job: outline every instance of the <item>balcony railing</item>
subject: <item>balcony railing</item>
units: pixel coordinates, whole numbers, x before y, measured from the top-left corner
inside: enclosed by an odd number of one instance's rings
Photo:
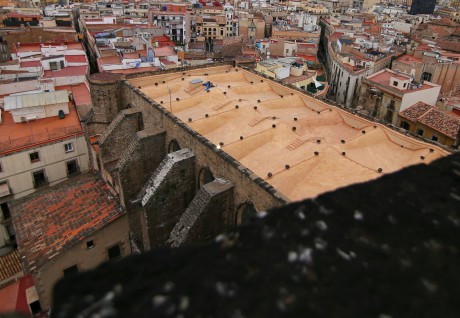
[[[11,139],[0,141],[0,153],[25,147],[36,144],[45,143],[45,142],[77,134],[82,133],[81,127],[77,126],[69,126],[65,127],[51,129],[46,129],[46,131],[15,139]]]

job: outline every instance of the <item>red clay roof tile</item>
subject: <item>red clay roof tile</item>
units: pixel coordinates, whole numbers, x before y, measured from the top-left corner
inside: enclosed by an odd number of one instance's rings
[[[15,227],[17,240],[25,271],[31,271],[48,261],[56,255],[79,243],[85,238],[90,236],[116,219],[124,215],[126,211],[118,204],[118,199],[114,198],[107,185],[97,173],[85,173],[79,176],[66,181],[10,203],[13,220]]]

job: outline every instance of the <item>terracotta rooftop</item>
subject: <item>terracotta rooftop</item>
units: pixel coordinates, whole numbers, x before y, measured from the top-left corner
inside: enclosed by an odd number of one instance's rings
[[[2,256],[0,256],[0,282],[12,277],[22,271],[22,266],[18,251],[16,250],[12,252]]]
[[[121,62],[121,57],[117,55],[113,55],[115,56],[109,56],[98,58],[98,63],[99,65],[112,64],[120,64]]]
[[[139,59],[140,57],[139,53],[135,52],[131,52],[133,53],[124,53],[123,55],[123,59]]]
[[[426,104],[422,102],[419,102],[411,106],[399,113],[399,116],[406,119],[411,121],[414,122],[420,117],[432,108],[433,106]]]
[[[74,63],[87,63],[87,60],[85,55],[65,55],[65,58],[67,62]]]
[[[22,277],[17,281],[9,285],[4,288],[0,289],[0,314],[11,312],[15,312],[21,315],[30,316],[30,309],[27,300],[27,289],[34,286],[34,281],[32,275],[27,275]]]
[[[1,112],[2,120],[0,127],[0,154],[5,154],[10,152],[19,151],[45,143],[52,142],[56,140],[72,137],[83,132],[77,112],[71,102],[69,102],[69,112],[63,120],[56,116],[30,121],[26,123],[14,123],[11,113],[7,111]]]
[[[158,67],[143,67],[141,68],[122,69],[111,70],[109,71],[108,72],[116,74],[130,74],[151,71],[157,71],[161,69]]]
[[[141,91],[170,111],[190,127],[216,145],[223,144],[220,148],[292,200],[315,197],[319,194],[354,183],[371,180],[380,177],[379,168],[386,174],[410,165],[431,161],[448,153],[444,151],[388,129],[384,126],[361,118],[309,96],[242,69],[236,69],[229,66],[221,66],[185,71],[185,75],[174,73],[140,77],[127,80],[135,87],[141,87]],[[207,93],[201,85],[194,87],[189,81],[200,78],[203,82],[209,81],[216,86]],[[420,156],[425,156],[425,160],[421,161]]]
[[[414,63],[422,63],[422,58],[417,58],[412,55],[406,54],[395,60],[398,62],[411,65]]]
[[[53,70],[55,71],[48,70],[44,72],[44,76],[42,76],[46,78],[61,77],[82,76],[88,75],[87,74],[89,69],[87,64],[82,66],[69,66],[64,68],[60,70]]]
[[[421,102],[419,102],[408,108],[399,114],[402,117],[413,122],[417,122],[425,125],[453,139],[455,139],[458,132],[460,128],[460,119],[440,110],[433,106],[428,105]]]
[[[87,105],[91,104],[91,97],[89,89],[86,85],[85,83],[78,83],[80,84],[72,85],[56,86],[55,89],[58,90],[66,90],[70,93],[71,92],[73,96],[76,106],[83,105]]]
[[[441,48],[445,50],[456,52],[460,52],[460,42],[453,40],[455,41],[440,40],[435,43]]]
[[[391,82],[391,78],[396,78],[402,80],[410,80],[410,76],[403,73],[398,73],[394,71],[387,69],[383,70],[368,76],[365,79],[369,81],[383,86],[399,92],[402,94],[410,93],[427,89],[430,89],[439,85],[428,82],[424,82],[419,88],[405,89],[400,89],[393,86]]]
[[[40,67],[41,65],[40,61],[24,61],[26,62],[21,62],[20,65],[21,68],[34,67]]]
[[[176,55],[176,54],[172,48],[168,46],[164,47],[160,47],[154,48],[155,57],[173,56]]]
[[[31,271],[77,244],[101,229],[116,219],[124,215],[124,210],[110,191],[107,185],[99,175],[92,173],[85,173],[81,175],[40,191],[28,196],[10,203],[13,221],[15,226],[17,240],[20,254],[23,258],[24,270]]]

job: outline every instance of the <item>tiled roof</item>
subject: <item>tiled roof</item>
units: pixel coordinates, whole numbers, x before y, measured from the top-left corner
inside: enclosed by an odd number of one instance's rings
[[[445,28],[441,26],[431,25],[430,28],[431,32],[436,33],[438,38],[440,38],[445,37],[450,35],[451,33],[450,31],[445,29]]]
[[[1,256],[0,257],[0,282],[9,278],[22,271],[22,267],[18,251],[16,250],[8,254]]]
[[[113,56],[110,56],[102,57],[98,59],[98,63],[101,65],[110,64],[120,64],[121,62],[121,57],[117,55]]]
[[[434,19],[429,23],[433,24],[445,26],[452,27],[456,27],[459,25],[450,19],[446,17],[444,17],[439,20]]]
[[[426,104],[421,102],[419,102],[414,105],[401,112],[399,115],[403,118],[407,119],[413,122],[417,122],[427,126],[451,138],[455,139],[458,132],[460,128],[460,120],[452,116],[445,112],[441,111],[435,107]]]
[[[399,116],[411,121],[414,122],[421,116],[424,114],[433,107],[433,106],[426,104],[422,102],[419,102],[415,104],[399,113]]]
[[[85,173],[79,176],[66,181],[10,203],[13,220],[16,232],[16,236],[25,271],[32,271],[54,257],[62,253],[67,249],[77,244],[126,213],[118,203],[118,199],[114,198],[107,185],[100,176],[94,173]]]
[[[441,111],[433,107],[434,108],[418,119],[418,123],[419,122],[451,138],[455,139],[458,131],[460,128],[460,121],[444,112]]]
[[[442,49],[455,52],[460,52],[460,42],[456,41],[437,41],[436,44]]]

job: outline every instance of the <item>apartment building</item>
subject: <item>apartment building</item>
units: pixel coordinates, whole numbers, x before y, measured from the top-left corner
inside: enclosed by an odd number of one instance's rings
[[[388,69],[384,69],[363,79],[360,92],[359,104],[373,116],[397,126],[398,114],[418,102],[422,102],[432,106],[436,105],[441,88],[439,85],[424,81],[423,83],[414,81],[413,76],[398,72]]]
[[[52,91],[21,94],[16,94],[4,97],[3,101],[4,105],[1,113],[0,134],[0,179],[1,195],[0,202],[2,209],[3,218],[6,222],[7,237],[4,237],[4,245],[14,242],[14,231],[8,221],[11,215],[7,203],[14,199],[20,198],[34,192],[38,189],[56,184],[88,169],[89,161],[87,146],[75,104],[70,100],[68,91],[64,88]]]

